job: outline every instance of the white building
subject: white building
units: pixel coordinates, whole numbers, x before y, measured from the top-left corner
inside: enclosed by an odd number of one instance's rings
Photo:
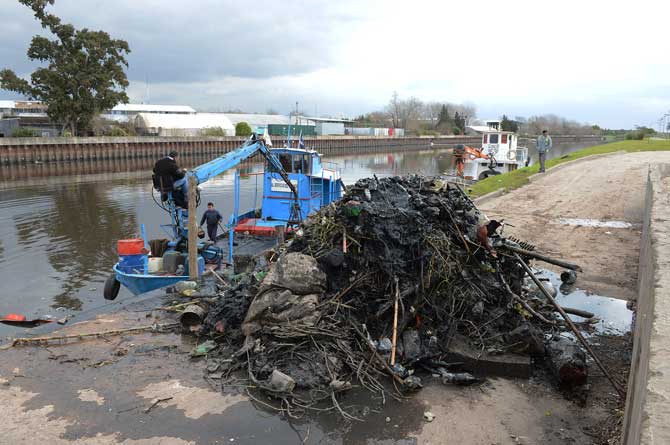
[[[140,104],[118,104],[115,107],[100,115],[106,119],[118,122],[132,122],[138,114],[143,113],[159,114],[178,115],[191,115],[196,114],[196,110],[189,106],[177,105],[162,105]]]
[[[15,117],[46,117],[47,106],[38,101],[24,101],[0,100],[0,118],[4,116],[6,117],[10,116]]]
[[[221,113],[172,114],[146,113],[140,113],[135,116],[134,124],[138,135],[176,137],[201,136],[206,129],[222,129],[226,136],[235,136],[235,127],[229,118],[225,115]]]

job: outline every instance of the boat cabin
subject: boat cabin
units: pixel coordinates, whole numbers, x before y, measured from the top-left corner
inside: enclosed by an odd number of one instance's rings
[[[284,170],[292,184],[297,189],[302,219],[324,206],[341,197],[343,192],[339,168],[335,164],[324,162],[316,151],[303,149],[283,147],[270,150],[272,154],[278,158]],[[276,226],[284,224],[290,220],[291,207],[293,203],[293,195],[288,185],[270,163],[266,162],[264,175],[261,211],[254,210],[239,217],[239,223],[235,228],[235,232],[248,232],[254,234],[273,234]]]
[[[515,170],[520,166],[524,166],[527,155],[527,147],[518,147],[518,137],[514,132],[500,130],[500,120],[491,120],[486,122],[486,128],[477,127],[477,131],[482,134],[481,151],[488,156],[493,158],[493,162],[488,159],[471,159],[467,161],[464,170],[464,178],[468,179],[479,180],[492,175],[509,172]],[[493,170],[488,167],[492,166]]]

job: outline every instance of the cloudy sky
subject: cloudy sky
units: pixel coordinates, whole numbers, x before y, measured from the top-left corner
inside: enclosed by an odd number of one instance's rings
[[[132,52],[129,56],[130,101],[160,104],[187,104],[206,111],[234,109],[262,112],[270,108],[287,113],[297,100],[305,113],[323,115],[353,115],[384,108],[394,90],[404,97],[415,96],[425,101],[474,102],[480,117],[533,115],[551,113],[612,128],[650,125],[670,110],[670,1],[571,0],[555,1],[397,1],[333,0],[329,1],[131,0],[57,0],[51,12],[78,26],[104,30],[129,42]],[[3,22],[0,49],[0,68],[10,68],[27,77],[32,69],[24,54],[34,33],[44,33],[28,9],[14,0],[0,0],[0,18]],[[0,98],[13,99],[15,94],[0,91]]]

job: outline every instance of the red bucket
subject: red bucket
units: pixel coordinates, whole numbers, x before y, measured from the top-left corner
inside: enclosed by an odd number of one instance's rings
[[[144,241],[140,238],[135,239],[117,240],[117,251],[119,256],[132,255],[137,255],[143,253],[144,245]]]

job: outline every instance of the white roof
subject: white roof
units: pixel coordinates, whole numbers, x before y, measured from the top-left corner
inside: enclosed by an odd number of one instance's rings
[[[155,113],[196,113],[196,110],[189,106],[177,105],[162,105],[140,104],[120,104],[111,109],[113,111],[140,112]]]
[[[245,122],[253,128],[259,126],[264,127],[271,124],[284,125],[289,125],[289,117],[284,115],[253,114],[231,113],[225,113],[225,115],[234,125],[240,122]]]
[[[492,129],[486,125],[469,125],[471,126],[467,126],[467,128],[479,133],[483,133],[492,131]]]
[[[135,119],[135,127],[174,129],[192,129],[219,128],[234,131],[234,126],[228,117],[221,113],[174,114],[139,113]]]
[[[12,108],[12,110],[15,106],[15,101],[7,100],[0,100],[0,108]]]

